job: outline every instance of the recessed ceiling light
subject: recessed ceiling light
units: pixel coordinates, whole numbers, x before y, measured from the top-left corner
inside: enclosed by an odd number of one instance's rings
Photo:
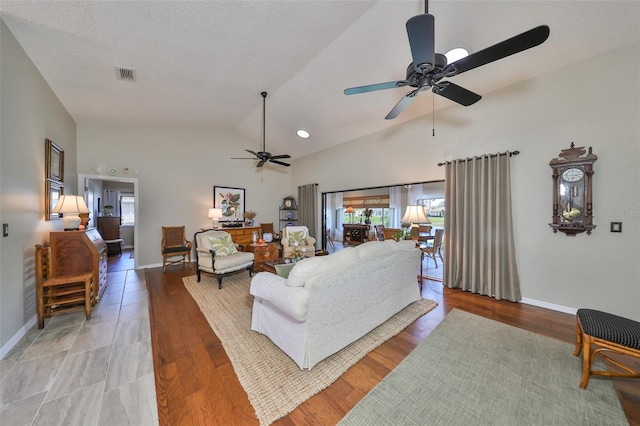
[[[301,129],[299,130],[297,130],[296,134],[297,132],[298,137],[305,139],[309,138],[310,137],[310,133],[308,131]]]
[[[458,47],[452,49],[445,53],[445,55],[447,58],[447,63],[452,63],[469,55],[469,53],[466,48]]]

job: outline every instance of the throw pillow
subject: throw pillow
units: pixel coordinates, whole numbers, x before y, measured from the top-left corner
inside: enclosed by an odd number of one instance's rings
[[[298,231],[294,232],[289,232],[289,241],[290,245],[295,245],[295,243],[298,243],[298,245],[306,245],[306,241],[305,232],[303,231]]]
[[[296,264],[295,263],[291,263],[289,264],[279,264],[275,265],[275,268],[278,276],[285,278],[288,278],[289,274],[291,270]]]
[[[215,238],[209,237],[209,239],[215,252],[216,256],[221,256],[221,257],[234,254],[238,252],[232,240],[230,234],[220,238]]]

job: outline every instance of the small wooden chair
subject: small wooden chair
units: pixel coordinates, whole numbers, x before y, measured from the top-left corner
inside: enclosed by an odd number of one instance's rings
[[[578,309],[576,316],[577,320],[577,341],[574,356],[579,356],[583,351],[583,359],[582,376],[579,386],[586,390],[591,375],[615,377],[640,378],[640,372],[635,370],[608,356],[603,354],[604,351],[627,355],[640,359],[640,323],[632,320],[596,310],[586,309]],[[596,356],[600,357],[623,370],[625,372],[593,370],[592,364]],[[591,344],[600,346],[592,351]]]
[[[54,276],[54,269],[51,264],[51,256],[49,244],[45,242],[44,246],[39,244],[35,246],[36,291],[37,305],[38,329],[44,328],[44,319],[55,314],[84,308],[86,320],[91,319],[91,308],[95,292],[92,272],[76,275]]]
[[[191,264],[191,252],[192,246],[191,242],[186,239],[185,234],[185,226],[162,226],[162,237],[161,248],[163,259],[163,271],[166,271],[166,266],[182,262],[184,267],[186,258],[188,258],[189,264]],[[179,257],[181,258],[177,260],[169,260],[172,258]]]

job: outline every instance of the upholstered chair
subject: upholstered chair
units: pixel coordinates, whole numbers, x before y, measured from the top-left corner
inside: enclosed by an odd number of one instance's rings
[[[289,226],[284,228],[283,234],[281,242],[282,246],[282,256],[286,258],[291,256],[297,248],[305,257],[314,256],[315,254],[315,246],[316,238],[309,236],[309,229],[305,226]]]
[[[242,245],[234,244],[229,234],[223,231],[207,230],[208,231],[197,232],[194,236],[197,270],[197,281],[200,282],[201,278],[201,271],[215,275],[218,279],[219,289],[222,289],[222,280],[225,275],[242,271],[248,270],[251,277],[254,264],[254,253],[250,252],[244,252],[244,248]]]

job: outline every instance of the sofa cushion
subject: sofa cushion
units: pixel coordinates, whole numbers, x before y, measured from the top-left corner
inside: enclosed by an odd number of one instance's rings
[[[363,258],[385,251],[389,251],[393,247],[383,241],[371,241],[359,245],[355,247],[359,258]]]
[[[288,278],[289,275],[291,270],[296,264],[297,263],[291,263],[287,264],[276,264],[275,267],[277,275],[284,278]]]
[[[358,257],[357,251],[352,247],[348,247],[340,251],[326,256],[317,256],[304,259],[296,263],[296,267],[290,271],[286,285],[292,287],[300,287],[304,286],[305,282],[313,276],[357,261]]]
[[[238,252],[231,238],[228,234],[220,238],[209,237],[209,239],[217,257],[222,257],[234,254]]]

